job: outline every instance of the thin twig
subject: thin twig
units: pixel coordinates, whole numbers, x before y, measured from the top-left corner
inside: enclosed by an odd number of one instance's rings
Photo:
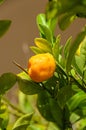
[[[13,61],[13,64],[17,65],[16,66],[22,70],[27,74],[29,73],[19,64],[15,61]]]

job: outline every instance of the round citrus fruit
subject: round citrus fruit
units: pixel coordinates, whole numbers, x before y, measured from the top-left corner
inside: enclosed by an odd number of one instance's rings
[[[43,54],[38,54],[34,56],[31,57],[28,62],[28,73],[32,80],[36,82],[41,82],[46,80],[53,76],[56,66],[55,60],[53,56],[49,53],[41,53]]]

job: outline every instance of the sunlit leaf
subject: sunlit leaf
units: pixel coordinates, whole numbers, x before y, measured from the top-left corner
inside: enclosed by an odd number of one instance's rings
[[[77,114],[73,112],[74,113],[71,113],[70,119],[71,123],[74,123],[80,119],[80,116]]]
[[[48,20],[47,23],[53,34],[54,34],[56,27],[58,19],[56,16],[55,18],[51,19]]]
[[[78,106],[79,108],[79,104],[83,101],[86,100],[86,93],[85,93],[81,91],[79,92],[72,97],[68,102],[68,106],[71,111],[75,110]]]
[[[37,24],[40,31],[40,25],[39,27],[40,23],[42,25],[46,25],[46,18],[45,14],[39,14],[37,17]]]
[[[32,95],[29,97],[30,96],[23,93],[20,91],[19,92],[18,98],[19,100],[19,105],[22,111],[26,113],[32,112],[33,110],[31,103],[33,102],[30,103],[31,96],[32,98],[33,96]]]
[[[72,43],[70,47],[68,56],[67,60],[66,67],[67,72],[69,72],[71,68],[72,61],[76,52],[76,51],[78,48],[78,47],[84,38],[85,38],[86,34],[86,30],[85,30],[80,33],[78,35],[74,42]]]
[[[37,47],[33,46],[30,47],[32,51],[36,54],[43,53],[44,53],[46,52]]]
[[[28,128],[28,130],[45,130],[46,129],[46,125],[43,125],[35,123],[36,124],[31,124]]]
[[[80,53],[79,55],[75,55],[73,62],[73,66],[74,66],[76,70],[79,74],[80,75],[84,78],[82,79],[86,81],[86,36],[83,41],[82,41],[80,45],[82,46],[78,49],[80,49],[79,52],[80,50],[79,54]]]
[[[75,128],[78,130],[86,130],[86,118],[85,117],[81,119],[75,123],[75,127],[76,126]]]
[[[51,52],[52,50],[51,45],[46,39],[42,38],[35,38],[35,42],[36,46],[42,50],[42,51],[47,52]]]
[[[28,74],[27,75],[24,71],[16,75],[23,79],[27,80],[31,80],[31,79]]]
[[[27,114],[22,116],[15,122],[15,123],[12,129],[13,130],[26,130],[29,124],[30,124],[30,120],[31,120],[33,114]]]

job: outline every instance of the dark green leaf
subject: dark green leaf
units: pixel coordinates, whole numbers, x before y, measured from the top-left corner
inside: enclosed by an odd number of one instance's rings
[[[51,98],[49,99],[50,109],[54,120],[57,125],[58,126],[60,127],[58,128],[62,128],[63,126],[63,121],[62,123],[63,118],[62,111],[58,104],[54,99]]]
[[[60,15],[58,23],[60,28],[63,30],[64,30],[75,20],[76,16],[76,15],[73,14],[68,12],[69,13],[67,13]]]
[[[4,1],[6,0],[0,0],[0,6]]]
[[[29,124],[30,124],[30,120],[31,120],[33,114],[27,114],[22,116],[16,121],[16,122],[13,127],[12,130],[26,130]]]
[[[52,95],[54,97],[58,96],[57,95],[57,88],[58,90],[57,85],[57,78],[58,77],[54,76],[52,77],[45,82],[44,85],[49,91]]]
[[[69,99],[73,96],[75,92],[73,91],[72,87],[68,85],[69,86],[65,86],[60,89],[57,96],[58,102],[61,108],[64,108],[65,105]]]
[[[42,92],[40,91],[44,91],[43,90],[40,85],[32,81],[27,80],[19,78],[18,77],[18,82],[20,90],[25,94],[30,95],[36,94]]]
[[[49,101],[50,95],[45,91],[42,92],[38,94],[38,98],[37,105],[39,110],[43,117],[49,121],[55,122],[54,121],[53,117],[51,113]]]
[[[60,128],[62,128],[62,112],[56,101],[53,101],[55,100],[51,98],[49,94],[45,91],[39,94],[38,95],[38,100],[37,105],[39,110],[43,117],[49,121],[51,121],[55,123],[56,123],[56,125]]]
[[[2,37],[8,29],[10,27],[11,23],[11,21],[9,20],[0,20],[0,37]]]
[[[0,78],[0,94],[4,94],[7,90],[11,89],[16,82],[17,80],[16,79],[16,75],[12,73],[5,73],[1,75]]]

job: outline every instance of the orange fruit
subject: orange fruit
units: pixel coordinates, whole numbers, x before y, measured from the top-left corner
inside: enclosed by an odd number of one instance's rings
[[[41,53],[43,54],[38,54],[34,56],[31,57],[28,62],[28,73],[32,80],[36,82],[41,82],[46,80],[53,76],[53,75],[55,71],[56,65],[55,60],[53,56],[54,55],[52,55],[49,53]]]

